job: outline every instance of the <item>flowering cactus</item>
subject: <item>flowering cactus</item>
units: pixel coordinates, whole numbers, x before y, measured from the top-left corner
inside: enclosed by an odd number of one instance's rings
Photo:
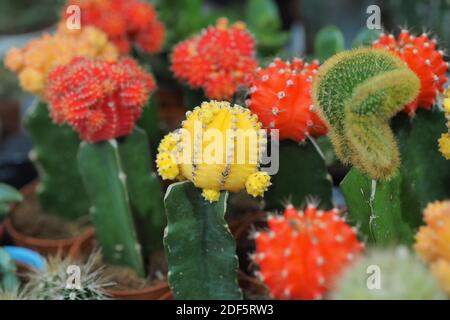
[[[253,113],[257,114],[264,127],[279,129],[279,137],[281,140],[286,139],[291,139],[297,141],[303,141],[307,135],[318,136],[326,134],[327,129],[324,123],[314,111],[311,99],[311,92],[312,82],[317,72],[319,65],[317,61],[312,62],[311,64],[305,63],[300,59],[295,59],[291,62],[285,62],[277,58],[266,68],[257,70],[250,89],[250,98],[246,103]]]
[[[406,104],[404,111],[413,116],[419,107],[429,110],[436,101],[437,93],[443,93],[445,83],[447,82],[446,74],[448,66],[443,57],[444,55],[443,51],[437,49],[437,40],[429,38],[425,33],[417,37],[411,34],[406,30],[402,30],[397,39],[391,34],[382,34],[372,45],[373,48],[385,48],[399,56],[420,79],[420,91],[418,96],[412,101]]]
[[[320,69],[313,86],[313,100],[321,115],[328,123],[330,134],[337,155],[345,164],[352,164],[373,179],[388,179],[394,174],[399,164],[399,153],[396,142],[389,127],[388,120],[404,107],[403,106],[416,98],[420,88],[420,82],[416,75],[406,66],[402,60],[386,50],[376,49],[360,48],[338,54],[326,62]]]
[[[83,140],[92,143],[112,139],[130,134],[141,113],[150,93],[155,89],[155,83],[153,77],[145,72],[130,58],[124,58],[115,63],[98,60],[94,61],[84,58],[76,58],[68,64],[58,67],[51,72],[48,77],[48,85],[46,96],[50,105],[51,116],[57,124],[67,123],[78,132]]]
[[[424,218],[426,225],[421,227],[416,235],[416,242],[414,247],[416,252],[423,261],[429,264],[432,272],[436,277],[446,292],[450,297],[450,250],[449,246],[450,232],[450,201],[444,201],[442,202],[438,202],[430,203],[424,211]]]
[[[347,269],[337,282],[330,295],[330,299],[345,300],[428,300],[445,299],[445,296],[435,278],[431,275],[423,264],[405,247],[397,247],[399,248],[381,249],[373,249],[364,257],[355,262],[351,267]]]
[[[175,47],[172,54],[172,70],[176,77],[187,82],[192,87],[196,88],[201,87],[205,92],[206,96],[212,99],[225,100],[230,100],[240,87],[246,87],[249,83],[250,75],[256,67],[255,54],[255,42],[251,34],[247,31],[244,23],[240,22],[230,25],[227,19],[222,18],[217,20],[216,26],[207,28],[199,35],[194,36],[182,42]]]
[[[287,207],[282,216],[271,216],[268,220],[269,231],[255,233],[256,251],[253,257],[260,268],[259,274],[261,278],[268,287],[272,296],[277,299],[321,299],[334,282],[336,278],[364,247],[357,239],[356,231],[349,226],[339,214],[337,209],[326,211],[318,210],[314,205],[308,205],[304,211],[299,211],[291,206]]]
[[[45,34],[41,37],[31,41],[22,49],[14,48],[9,51],[5,58],[5,64],[8,69],[17,73],[23,90],[42,97],[46,88],[47,76],[50,71],[56,67],[67,63],[76,56],[81,56],[89,58],[101,58],[111,61],[116,61],[118,54],[116,47],[108,41],[107,36],[101,31],[94,27],[84,27],[80,30],[69,30],[62,23],[54,35]]]
[[[260,159],[260,153],[265,146],[266,141],[260,131],[261,125],[255,115],[251,115],[250,111],[237,105],[232,106],[227,102],[210,101],[202,103],[202,105],[187,113],[187,118],[182,124],[182,130],[168,134],[160,143],[156,162],[159,174],[164,179],[186,179],[192,181],[196,187],[202,188],[204,198],[211,202],[218,201],[221,189],[235,192],[239,191],[245,187],[248,193],[254,197],[262,195],[270,185],[270,178],[267,173],[258,171],[258,166]],[[239,141],[246,141],[244,137],[239,137],[240,133],[249,133],[249,141],[245,143],[244,159],[239,159],[239,152],[238,147]],[[211,144],[208,134],[216,131],[219,135]],[[219,154],[213,155],[203,151],[214,147]],[[198,133],[198,129],[204,129],[206,134]],[[230,135],[233,131],[237,136]],[[244,132],[239,130],[249,130]]]
[[[443,103],[446,119],[448,120],[446,125],[448,129],[448,132],[442,134],[438,142],[439,142],[439,150],[445,158],[445,159],[450,160],[450,90],[446,90],[445,97]]]
[[[129,53],[133,44],[143,51],[149,53],[156,53],[162,49],[165,36],[165,29],[163,25],[159,20],[156,12],[154,8],[151,4],[138,0],[69,0],[67,6],[76,5],[80,7],[82,13],[81,18],[81,25],[86,26],[93,25],[104,31],[112,42],[118,47],[121,53]]]

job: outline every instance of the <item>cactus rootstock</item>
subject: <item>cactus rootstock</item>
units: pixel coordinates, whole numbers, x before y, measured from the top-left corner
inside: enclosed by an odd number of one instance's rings
[[[67,123],[78,132],[83,140],[92,143],[108,140],[130,134],[136,123],[149,96],[155,88],[155,82],[151,74],[146,73],[132,58],[123,58],[116,62],[109,62],[101,60],[94,61],[84,58],[75,58],[69,64],[57,67],[49,74],[46,96],[49,102],[50,109],[53,120],[58,124]]]
[[[200,35],[196,35],[178,44],[174,49],[172,55],[172,63],[171,68],[175,76],[179,79],[185,81],[192,87],[196,88],[200,87],[204,90],[207,97],[211,99],[226,100],[231,99],[239,88],[248,86],[251,74],[257,66],[255,58],[255,41],[252,36],[247,30],[245,24],[240,21],[230,25],[226,18],[220,18],[215,25],[204,30]]]
[[[323,119],[327,121],[330,135],[337,155],[342,162],[353,165],[373,179],[388,179],[395,173],[400,161],[397,143],[389,126],[389,120],[402,109],[404,105],[415,99],[420,90],[420,82],[416,75],[409,69],[401,59],[386,50],[380,49],[360,48],[337,54],[322,65],[313,85],[313,100]]]
[[[407,63],[408,67],[417,75],[420,80],[420,91],[417,97],[411,102],[405,105],[404,111],[413,116],[418,108],[430,109],[436,101],[437,95],[444,92],[444,86],[447,81],[446,73],[449,65],[444,61],[444,52],[438,49],[438,44],[436,39],[430,39],[425,33],[418,36],[411,35],[407,30],[402,30],[397,38],[390,34],[381,34],[378,40],[374,41],[372,48],[384,48],[394,53]]]
[[[253,257],[260,269],[259,275],[269,289],[272,296],[277,299],[322,299],[341,271],[363,250],[363,244],[357,240],[356,230],[350,227],[340,215],[337,209],[326,211],[320,210],[312,205],[308,205],[303,212],[291,206],[286,208],[282,216],[270,216],[268,220],[269,231],[255,233],[256,251]]]
[[[257,114],[264,127],[272,129],[278,129],[280,139],[291,139],[298,142],[304,141],[307,135],[318,136],[326,134],[327,129],[325,124],[313,110],[311,95],[312,82],[316,75],[319,65],[316,60],[309,64],[300,59],[295,59],[291,62],[285,62],[277,58],[267,67],[262,69],[258,69],[252,81],[252,85],[249,92],[250,96],[246,103],[253,113]]]

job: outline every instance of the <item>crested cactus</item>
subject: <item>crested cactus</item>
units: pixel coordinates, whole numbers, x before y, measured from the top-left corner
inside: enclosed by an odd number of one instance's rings
[[[158,248],[161,243],[163,219],[161,215],[160,192],[149,162],[148,141],[143,131],[138,129],[132,132],[146,102],[154,87],[153,76],[144,72],[131,58],[125,58],[113,63],[100,60],[93,61],[81,58],[75,58],[69,64],[55,68],[49,75],[46,94],[50,103],[51,116],[55,122],[68,123],[83,139],[78,152],[78,165],[88,194],[92,204],[91,210],[97,238],[102,248],[103,258],[109,264],[130,267],[142,278],[145,274],[141,247],[133,218],[133,209],[137,221],[147,237],[144,247],[146,255]]]
[[[431,271],[439,281],[442,287],[450,297],[450,249],[448,245],[450,237],[450,201],[429,203],[424,212],[424,218],[426,225],[421,227],[416,235],[415,251],[422,260],[430,265],[430,269]]]
[[[328,60],[320,69],[313,86],[313,100],[323,119],[327,121],[331,138],[337,155],[342,162],[353,165],[373,179],[388,179],[394,174],[399,165],[399,154],[397,144],[389,127],[388,121],[408,103],[415,99],[420,89],[420,82],[416,75],[406,66],[402,60],[386,50],[378,49],[359,48],[354,50],[340,53]]]
[[[355,262],[351,267],[347,269],[343,275],[337,282],[330,296],[331,299],[343,300],[441,300],[445,299],[445,295],[441,289],[436,279],[431,275],[423,264],[411,253],[404,247],[380,249],[373,249],[364,257]]]
[[[319,210],[313,205],[308,205],[304,211],[300,211],[291,206],[287,207],[282,216],[269,216],[268,223],[269,231],[257,232],[254,236],[256,243],[256,251],[252,258],[261,270],[257,273],[268,287],[272,296],[277,299],[321,299],[343,270],[357,255],[363,249],[363,244],[358,241],[356,230],[347,225],[337,209],[326,211]]]
[[[260,131],[261,125],[255,115],[251,115],[250,111],[237,105],[232,106],[227,102],[210,101],[202,103],[202,105],[187,113],[187,118],[182,124],[182,129],[168,134],[160,143],[156,162],[160,176],[164,179],[186,179],[192,181],[197,188],[203,189],[203,197],[210,202],[218,201],[222,190],[237,192],[245,188],[248,193],[255,197],[263,195],[270,185],[270,176],[265,172],[259,171],[259,166],[261,155],[265,148],[266,142],[264,131]]]
[[[242,295],[237,281],[238,260],[236,254],[236,245],[224,217],[227,204],[228,192],[221,192],[217,201],[213,203],[206,201],[199,190],[190,181],[183,181],[171,185],[166,192],[165,205],[167,210],[168,224],[164,240],[169,267],[169,282],[175,299],[240,299]]]

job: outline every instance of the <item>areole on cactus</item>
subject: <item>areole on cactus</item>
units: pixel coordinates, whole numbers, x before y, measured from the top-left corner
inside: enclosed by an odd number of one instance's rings
[[[298,210],[291,206],[287,206],[282,216],[269,216],[268,221],[269,231],[258,232],[254,235],[256,244],[256,251],[253,258],[260,269],[259,276],[268,287],[272,296],[277,299],[322,299],[325,294],[345,267],[350,263],[363,248],[363,244],[358,241],[356,230],[348,225],[344,220],[337,209],[326,211],[321,210],[313,205],[309,205],[303,210]]]
[[[266,142],[265,135],[256,116],[251,114],[249,110],[237,105],[233,106],[227,102],[210,101],[203,103],[192,111],[187,113],[187,117],[180,130],[168,134],[161,142],[156,162],[160,176],[164,179],[186,179],[192,181],[196,187],[203,189],[203,197],[212,202],[217,201],[221,190],[236,192],[244,188],[254,197],[262,195],[270,185],[270,178],[268,174],[258,169],[262,152],[266,149]]]
[[[405,105],[404,111],[413,116],[418,108],[423,108],[429,110],[436,101],[437,95],[443,92],[444,86],[447,81],[446,73],[449,65],[444,61],[444,52],[437,49],[438,44],[436,39],[431,39],[424,33],[419,36],[412,35],[406,30],[401,30],[397,39],[391,34],[382,34],[372,45],[373,48],[384,48],[394,53],[407,63],[408,67],[417,75],[420,80],[420,91],[417,98]]]
[[[299,142],[305,140],[306,136],[320,136],[326,134],[327,129],[324,123],[314,111],[311,96],[312,83],[317,73],[319,65],[318,61],[314,61],[309,64],[300,59],[296,58],[289,62],[285,62],[277,58],[266,68],[258,69],[253,79],[249,98],[246,102],[251,111],[257,115],[264,127],[272,129],[279,129],[279,139],[291,139]]]
[[[327,121],[330,135],[337,155],[343,163],[353,165],[373,179],[388,179],[394,174],[400,162],[397,144],[388,123],[389,119],[402,109],[404,105],[414,100],[419,92],[420,82],[418,78],[405,64],[401,59],[386,50],[380,49],[360,48],[338,54],[328,60],[320,69],[313,86],[313,100],[323,119]]]

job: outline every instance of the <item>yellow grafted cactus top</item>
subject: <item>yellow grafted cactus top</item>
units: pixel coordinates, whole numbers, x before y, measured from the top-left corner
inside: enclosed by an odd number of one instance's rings
[[[415,250],[421,259],[430,264],[430,268],[433,274],[438,278],[441,285],[450,297],[450,201],[443,201],[441,202],[435,202],[428,205],[424,212],[424,218],[426,225],[420,228],[416,236]]]
[[[447,122],[446,127],[447,125],[448,130],[447,132],[442,134],[438,142],[439,142],[439,149],[443,156],[448,160],[450,160],[450,89],[447,89],[443,102],[444,109]]]
[[[31,41],[23,48],[12,48],[7,54],[4,61],[6,67],[10,70],[17,73],[19,78],[20,84],[23,90],[42,97],[45,90],[47,74],[55,67],[68,63],[73,58],[79,56],[94,58],[100,57],[104,59],[113,61],[117,59],[118,55],[118,51],[114,45],[108,41],[107,36],[100,30],[94,27],[84,27],[79,30],[69,30],[62,22],[58,27],[57,31],[54,35],[45,34],[39,38]]]
[[[261,125],[256,116],[251,114],[249,110],[237,105],[232,106],[227,102],[210,101],[201,103],[202,105],[187,113],[180,129],[165,136],[160,143],[156,162],[159,174],[164,179],[186,179],[192,181],[196,187],[203,189],[203,197],[211,202],[217,201],[222,190],[236,192],[245,188],[248,193],[255,197],[263,195],[270,185],[270,176],[265,172],[259,171],[261,156],[266,147],[266,140],[265,131],[261,129]]]

